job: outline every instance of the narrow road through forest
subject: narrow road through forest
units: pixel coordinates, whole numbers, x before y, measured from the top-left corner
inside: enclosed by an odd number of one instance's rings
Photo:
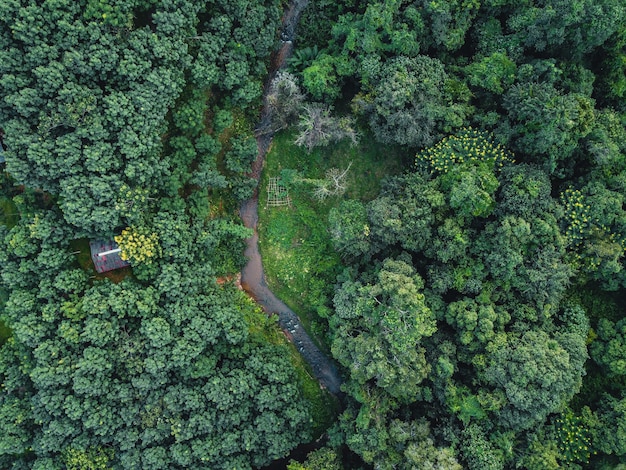
[[[292,340],[298,350],[310,366],[319,383],[335,395],[340,394],[341,377],[333,361],[319,350],[304,329],[297,315],[279,299],[275,296],[266,283],[262,262],[258,246],[258,183],[253,196],[241,205],[240,214],[245,226],[254,229],[254,235],[246,241],[247,247],[245,252],[248,262],[242,271],[241,282],[243,289],[269,314],[278,314],[279,325]],[[310,0],[292,0],[282,19],[281,41],[282,46],[275,56],[267,83],[269,83],[276,72],[285,65],[287,59],[291,53],[296,27],[301,13]],[[259,181],[265,157],[272,139],[272,134],[263,133],[257,137],[258,151],[257,158],[252,167],[251,176]],[[261,114],[259,128],[269,119],[268,106],[264,105]]]

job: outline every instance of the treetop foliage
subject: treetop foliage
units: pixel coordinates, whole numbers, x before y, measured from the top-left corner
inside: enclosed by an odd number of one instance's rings
[[[332,245],[340,255],[324,256],[325,265],[308,272],[319,316],[311,324],[344,373],[344,410],[328,435],[329,443],[289,469],[312,469],[369,466],[376,469],[500,469],[617,468],[626,463],[626,322],[623,306],[626,273],[626,5],[616,0],[389,0],[310,1],[299,24],[289,71],[280,71],[264,86],[281,40],[280,23],[286,3],[275,0],[78,0],[73,2],[12,0],[0,2],[0,140],[6,162],[0,188],[4,223],[0,225],[0,320],[11,336],[0,345],[0,467],[17,469],[140,468],[250,469],[263,467],[313,437],[312,387],[294,349],[255,304],[228,281],[243,265],[244,240],[252,234],[235,215],[242,201],[253,196],[257,183],[248,173],[258,154],[257,139],[294,125],[300,128],[296,140],[318,167],[359,169],[358,146],[331,145],[341,140],[382,143],[379,169],[366,176],[382,179],[378,196],[348,200],[347,170],[320,170],[312,177],[289,165],[293,182],[315,184],[319,198],[301,218],[314,219],[319,231],[283,237],[283,250],[302,242],[321,252]],[[103,276],[90,270],[87,240],[115,236],[132,269]],[[389,158],[406,157],[405,173],[381,178]],[[255,126],[263,104],[270,110],[267,121]]]
[[[88,0],[75,2],[4,2],[0,7],[0,38],[3,99],[0,103],[0,125],[7,158],[6,169],[16,186],[2,195],[13,198],[19,218],[13,227],[0,226],[1,303],[0,317],[13,334],[0,348],[0,468],[257,468],[285,455],[298,444],[311,438],[311,403],[305,398],[290,347],[277,338],[276,325],[230,284],[221,286],[215,278],[241,269],[243,241],[251,233],[222,208],[234,206],[252,190],[246,174],[257,151],[250,122],[260,99],[267,62],[277,36],[280,5],[272,1],[254,3],[125,0],[115,1]],[[87,239],[116,235],[124,257],[132,261],[133,269],[124,275],[96,276],[90,266],[80,265]]]
[[[457,166],[461,166],[466,162],[470,165],[475,165],[483,162],[497,169],[501,168],[507,163],[514,163],[513,155],[500,144],[495,144],[489,134],[470,128],[466,128],[453,135],[449,136],[441,140],[437,144],[418,153],[416,157],[416,163],[418,167],[425,162],[432,172],[446,173]]]
[[[379,142],[403,146],[417,157],[405,174],[385,179],[378,197],[370,201],[342,200],[329,212],[329,236],[347,268],[336,282],[333,314],[328,318],[332,352],[347,372],[346,393],[352,398],[338,425],[348,446],[376,468],[435,468],[425,457],[416,465],[402,430],[413,429],[425,419],[431,425],[420,442],[444,454],[450,447],[463,468],[608,468],[624,462],[620,420],[624,385],[620,362],[621,302],[614,305],[619,313],[604,319],[605,291],[624,296],[624,194],[624,103],[618,97],[623,86],[623,30],[626,23],[626,9],[617,1],[538,2],[482,1],[447,2],[371,1],[362,4],[318,2],[300,29],[301,47],[313,52],[292,66],[306,93],[330,103],[349,104]],[[422,304],[403,309],[389,337],[384,327],[401,292],[383,289],[383,277],[419,294]],[[408,323],[424,334],[411,335],[402,324],[412,314],[422,318]],[[607,437],[602,425],[609,427],[615,436]]]

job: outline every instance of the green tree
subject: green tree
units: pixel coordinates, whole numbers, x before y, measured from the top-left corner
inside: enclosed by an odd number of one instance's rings
[[[528,429],[544,420],[548,414],[561,410],[569,400],[580,388],[584,371],[584,365],[587,355],[584,338],[570,334],[562,334],[551,338],[544,332],[531,330],[516,338],[511,338],[506,347],[494,352],[492,362],[484,374],[488,382],[503,389],[509,402],[498,417],[503,425],[512,429]]]
[[[457,50],[463,46],[466,40],[466,36],[478,11],[481,6],[480,0],[455,0],[447,2],[435,2],[421,1],[420,3],[423,10],[424,24],[429,26],[430,34],[424,35],[424,42],[434,41],[435,45],[447,51],[452,51]]]
[[[626,453],[626,419],[626,401],[623,399],[618,399],[607,394],[602,397],[599,404],[598,417],[599,422],[597,434],[594,440],[595,445],[605,454],[618,456],[623,458]]]
[[[473,217],[485,217],[489,216],[495,207],[495,199],[494,194],[499,185],[499,183],[488,163],[476,166],[457,166],[453,168],[443,176],[441,178],[441,188],[449,194],[449,205],[453,209],[462,217],[470,218]]]
[[[339,97],[340,92],[341,78],[337,69],[347,68],[346,60],[339,57],[334,57],[327,54],[320,54],[312,63],[302,71],[302,80],[303,86],[314,99],[325,101],[331,101]]]
[[[342,470],[343,466],[340,461],[340,457],[338,454],[337,450],[327,447],[323,447],[308,454],[304,463],[301,463],[291,460],[287,467],[287,470]]]
[[[371,248],[370,229],[365,206],[361,202],[354,200],[346,200],[341,202],[339,206],[330,210],[329,215],[329,222],[333,246],[343,257],[356,262],[360,259],[369,259],[369,255]]]
[[[590,346],[590,354],[594,361],[599,365],[611,376],[626,375],[626,348],[625,344],[626,338],[626,321],[622,320],[615,323],[608,319],[602,318],[599,322],[596,332],[598,336]]]
[[[70,448],[65,451],[63,460],[68,470],[107,470],[113,453],[111,449],[95,448],[91,448],[84,450]]]
[[[447,131],[462,126],[466,109],[463,103],[448,102],[450,96],[444,96],[443,90],[448,78],[443,65],[439,60],[424,56],[408,57],[401,56],[392,59],[382,65],[379,72],[370,78],[367,93],[359,96],[355,100],[355,105],[359,111],[368,116],[370,125],[377,139],[384,143],[393,143],[415,147],[423,147],[433,144],[443,130]]]
[[[349,410],[342,415],[340,422],[345,433],[348,446],[363,457],[364,461],[381,469],[390,470],[396,467],[427,470],[431,469],[444,468],[452,470],[460,470],[462,467],[457,461],[451,448],[437,446],[431,433],[429,423],[423,418],[410,420],[395,418],[392,413],[383,413],[376,410],[377,398],[371,391],[367,396],[367,402],[363,404],[359,411]]]
[[[564,200],[566,210],[564,220],[575,264],[580,267],[588,278],[601,282],[606,290],[616,290],[626,282],[624,264],[626,252],[626,213],[623,208],[624,197],[622,192],[621,175],[614,178],[592,180],[580,191],[566,190]]]
[[[526,155],[529,161],[541,164],[551,174],[557,170],[570,167],[567,161],[572,156],[578,145],[578,141],[591,131],[594,118],[594,102],[588,97],[576,94],[564,94],[548,83],[525,83],[513,86],[505,95],[504,104],[508,118],[508,126],[502,126],[499,132],[511,142],[511,148],[519,155]]]
[[[601,91],[602,101],[620,108],[621,100],[626,93],[625,64],[624,44],[626,43],[626,35],[622,29],[615,32],[603,45],[599,54],[603,62],[597,74],[597,78],[599,82],[598,87]]]
[[[421,345],[422,338],[432,335],[435,330],[434,316],[424,303],[424,296],[420,292],[424,284],[410,264],[402,259],[397,260],[387,259],[376,275],[374,284],[346,281],[334,297],[336,314],[331,323],[336,332],[332,345],[333,355],[346,367],[350,369],[351,379],[363,384],[371,380],[391,395],[405,401],[410,401],[418,391],[417,386],[427,377],[428,369],[425,358],[425,351]]]
[[[34,419],[32,411],[32,405],[29,399],[29,393],[32,389],[25,367],[28,368],[31,359],[28,349],[22,345],[15,342],[14,338],[10,338],[0,346],[0,382],[2,386],[0,397],[0,462],[7,467],[23,459],[28,453],[32,443],[34,428]]]
[[[482,428],[479,425],[473,424],[463,430],[462,435],[462,451],[467,463],[469,469],[502,470],[504,467],[503,453],[499,450],[495,448]]]
[[[506,89],[514,83],[517,68],[515,63],[504,53],[500,52],[494,52],[494,53],[470,64],[466,69],[469,83],[474,87],[483,89],[492,93],[499,95],[503,93]]]
[[[496,214],[509,214],[527,219],[535,213],[539,214],[549,212],[554,205],[554,201],[551,197],[552,185],[546,172],[542,171],[539,167],[525,164],[520,164],[504,167],[500,176],[501,185],[499,193]]]
[[[407,250],[417,252],[423,250],[432,236],[433,225],[438,214],[445,208],[445,197],[438,187],[436,183],[419,174],[411,174],[391,181],[384,187],[379,196],[367,205],[368,217],[375,251],[380,251],[382,248],[398,244]]]
[[[503,323],[507,320],[507,316],[504,315],[491,304],[481,305],[472,299],[464,298],[463,300],[452,302],[447,305],[446,316],[447,323],[454,327],[458,336],[460,344],[464,345],[471,350],[477,350],[492,342],[496,339],[496,334],[503,330]]]
[[[530,6],[522,5],[508,20],[508,26],[519,35],[524,45],[537,51],[549,51],[553,54],[568,57],[579,57],[584,54],[590,53],[595,48],[603,44],[620,26],[624,20],[626,13],[624,6],[611,1],[600,1],[581,0],[574,2],[561,1],[543,2]]]

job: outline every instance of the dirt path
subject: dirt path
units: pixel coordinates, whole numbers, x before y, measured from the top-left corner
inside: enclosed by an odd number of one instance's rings
[[[279,325],[295,345],[303,357],[311,367],[314,374],[321,384],[334,394],[341,394],[340,387],[342,379],[333,361],[320,351],[305,331],[297,315],[270,291],[266,282],[258,246],[258,185],[252,198],[244,202],[240,209],[240,214],[245,226],[254,229],[254,235],[246,241],[247,247],[245,252],[248,262],[241,272],[241,284],[245,291],[269,314],[277,314],[279,319]],[[283,16],[283,26],[281,36],[282,46],[272,59],[272,68],[268,80],[268,84],[275,72],[284,66],[292,50],[292,45],[299,16],[310,0],[293,0]],[[262,134],[257,137],[258,151],[257,159],[253,164],[250,176],[259,181],[265,158],[272,139],[272,134]],[[259,128],[270,119],[265,105],[261,113]]]
[[[332,361],[317,348],[304,329],[297,315],[279,299],[272,292],[268,287],[265,278],[258,246],[258,234],[256,228],[258,217],[258,201],[256,197],[245,202],[240,209],[241,216],[246,226],[254,229],[254,235],[247,240],[247,247],[245,253],[249,261],[242,271],[241,282],[242,286],[268,314],[277,314],[279,319],[279,325],[291,339],[303,357],[311,367],[312,371],[321,384],[334,394],[339,394],[342,379]]]

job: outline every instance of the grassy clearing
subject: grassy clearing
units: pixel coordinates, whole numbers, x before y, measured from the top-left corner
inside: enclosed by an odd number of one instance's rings
[[[348,188],[344,197],[370,201],[378,194],[382,177],[402,172],[403,166],[400,149],[379,144],[367,133],[358,146],[352,147],[346,142],[315,150],[310,154],[293,144],[294,131],[287,131],[275,136],[271,149],[267,156],[260,186],[259,203],[259,219],[260,249],[268,282],[273,291],[299,315],[306,329],[319,346],[327,350],[324,334],[325,328],[323,319],[329,315],[335,280],[343,268],[340,258],[333,250],[328,232],[327,221],[329,211],[342,200],[338,197],[331,197],[323,201],[316,201],[311,196],[313,186],[301,183],[293,184],[289,189],[292,202],[292,207],[265,207],[267,198],[266,188],[270,177],[279,177],[281,170],[296,169],[301,177],[314,179],[323,178],[327,170],[334,167],[344,169],[352,162],[347,178]]]
[[[17,211],[17,207],[11,199],[7,197],[0,197],[0,223],[6,225],[9,229],[16,225],[19,218]]]

